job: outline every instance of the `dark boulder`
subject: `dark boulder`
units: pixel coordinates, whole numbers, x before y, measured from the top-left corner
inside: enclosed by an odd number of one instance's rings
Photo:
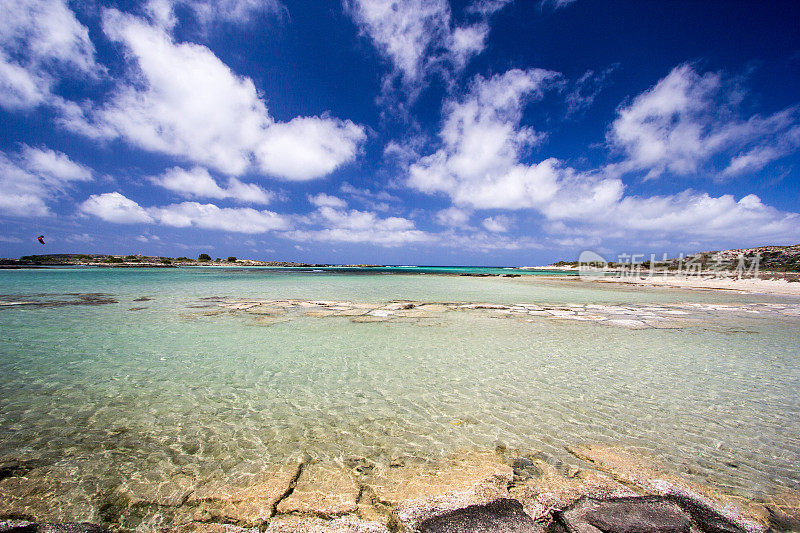
[[[545,532],[545,527],[535,521],[523,511],[522,505],[516,500],[503,498],[484,505],[473,505],[446,513],[423,521],[417,528],[420,533],[541,533]]]
[[[688,533],[692,531],[702,531],[706,533],[744,533],[744,530],[709,507],[701,506],[695,502],[675,496],[646,496],[606,499],[581,498],[564,510],[554,512],[549,532],[590,533],[679,533]]]

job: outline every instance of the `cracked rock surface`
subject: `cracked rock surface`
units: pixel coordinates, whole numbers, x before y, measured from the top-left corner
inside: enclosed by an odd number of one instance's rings
[[[312,463],[304,468],[292,492],[277,505],[277,512],[283,514],[298,513],[296,514],[310,513],[327,516],[335,516],[355,512],[360,492],[360,488],[345,469],[336,465],[327,465]]]
[[[230,483],[211,482],[190,488],[178,476],[173,484],[146,486],[139,477],[113,490],[115,504],[147,512],[159,509],[164,522],[120,524],[120,531],[160,531],[164,533],[261,533],[265,532],[358,533],[454,533],[458,532],[537,533],[764,533],[768,531],[797,531],[800,524],[800,493],[788,490],[763,503],[742,500],[681,477],[657,461],[616,445],[573,446],[569,451],[583,462],[579,468],[537,451],[521,455],[503,449],[465,452],[432,461],[410,458],[379,464],[356,458],[339,463],[325,463],[303,458]],[[77,492],[73,517],[55,516],[48,509],[48,498],[53,498],[59,482],[52,469],[16,461],[7,464],[5,479],[0,480],[0,501],[7,505],[1,515],[10,518],[0,524],[0,533],[106,533],[107,529],[80,520],[115,522],[112,514],[94,507]]]

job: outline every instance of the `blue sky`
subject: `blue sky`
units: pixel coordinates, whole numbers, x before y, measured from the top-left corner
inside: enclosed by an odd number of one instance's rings
[[[71,252],[238,257],[339,263],[528,265],[575,258],[583,250],[595,250],[611,259],[622,253],[676,253],[800,241],[800,4],[791,0],[759,3],[721,1],[505,0],[353,0],[316,2],[257,0],[115,2],[23,0],[0,5],[0,256]]]

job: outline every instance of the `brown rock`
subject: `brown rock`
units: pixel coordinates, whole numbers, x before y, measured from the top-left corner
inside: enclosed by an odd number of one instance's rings
[[[303,517],[287,515],[273,518],[266,529],[266,533],[390,533],[384,524],[366,521],[353,516],[347,516],[329,520],[313,517]]]
[[[423,310],[413,309],[408,310],[400,310],[395,313],[394,316],[406,318],[431,318],[433,315],[430,313]]]
[[[445,512],[471,505],[485,504],[508,496],[507,486],[513,479],[513,470],[495,452],[472,452],[439,461],[432,464],[408,463],[401,467],[377,466],[362,481],[368,487],[376,502],[393,508],[399,521],[413,530],[423,520],[433,517]]]
[[[313,514],[328,517],[355,512],[360,490],[358,486],[347,471],[338,466],[314,463],[307,466],[302,472],[292,493],[278,504],[276,512],[284,514],[292,513],[305,514]]]
[[[309,317],[314,317],[319,318],[333,316],[337,313],[333,310],[325,309],[312,309],[305,312],[305,315]]]
[[[276,324],[290,321],[290,319],[286,317],[275,316],[271,315],[267,315],[263,316],[256,316],[253,320],[253,324],[261,326],[270,326]]]
[[[194,489],[194,480],[188,476],[177,474],[168,479],[157,482],[147,480],[136,474],[123,482],[116,490],[131,506],[142,503],[150,503],[162,506],[171,506],[176,507],[185,502]]]
[[[187,503],[197,507],[196,517],[206,521],[217,519],[229,521],[248,527],[263,525],[274,513],[276,504],[287,494],[300,472],[301,462],[299,461],[276,467],[258,476],[256,480],[242,488],[234,487],[212,483],[199,487],[189,498]]]
[[[245,311],[250,314],[263,315],[280,315],[285,313],[285,309],[278,307],[257,306],[250,308]]]
[[[770,513],[770,521],[773,526],[779,530],[792,531],[800,531],[800,492],[788,489],[772,496],[767,506]]]
[[[568,447],[568,451],[580,459],[586,460],[618,481],[638,488],[649,494],[679,497],[701,508],[708,508],[744,530],[753,533],[761,533],[768,529],[769,511],[762,505],[721,493],[709,487],[688,480],[670,472],[668,468],[656,460],[633,452],[619,446],[589,445],[587,446]]]
[[[431,304],[425,304],[415,307],[420,310],[435,313],[442,313],[447,311],[450,309],[447,305],[439,304],[429,303]]]
[[[187,524],[171,527],[162,528],[158,530],[161,533],[244,533],[257,532],[258,530],[254,528],[244,528],[228,524],[197,522],[191,522]]]
[[[526,512],[534,518],[544,517],[552,510],[564,509],[582,497],[587,496],[598,498],[633,496],[641,493],[628,488],[609,476],[599,472],[584,470],[578,471],[574,477],[568,477],[560,473],[556,468],[542,460],[534,460],[533,467],[541,474],[515,486],[510,491],[511,496],[523,504]]]
[[[368,323],[387,322],[389,319],[389,317],[378,316],[368,315],[362,315],[351,318],[351,322],[360,323]]]
[[[86,484],[78,484],[68,470],[51,467],[41,467],[25,472],[23,476],[12,476],[0,480],[0,516],[10,516],[23,517],[40,522],[99,522],[99,517],[92,493],[88,492]]]
[[[584,498],[563,512],[555,512],[555,520],[569,532],[582,533],[684,533],[695,531],[690,514],[674,502],[657,497],[640,497],[638,498],[624,498],[612,500],[598,500]]]
[[[364,314],[367,310],[359,309],[345,309],[336,311],[333,316],[359,316]]]

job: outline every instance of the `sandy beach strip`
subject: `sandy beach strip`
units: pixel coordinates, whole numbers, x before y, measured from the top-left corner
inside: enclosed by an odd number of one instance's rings
[[[591,283],[614,284],[633,286],[672,288],[695,290],[722,290],[756,294],[765,294],[787,296],[800,296],[800,282],[790,281],[780,273],[773,275],[762,273],[760,278],[737,278],[729,277],[661,275],[655,276],[610,276],[604,277],[554,276],[523,276],[513,279],[517,281],[534,282],[544,280],[557,280],[574,283]]]

